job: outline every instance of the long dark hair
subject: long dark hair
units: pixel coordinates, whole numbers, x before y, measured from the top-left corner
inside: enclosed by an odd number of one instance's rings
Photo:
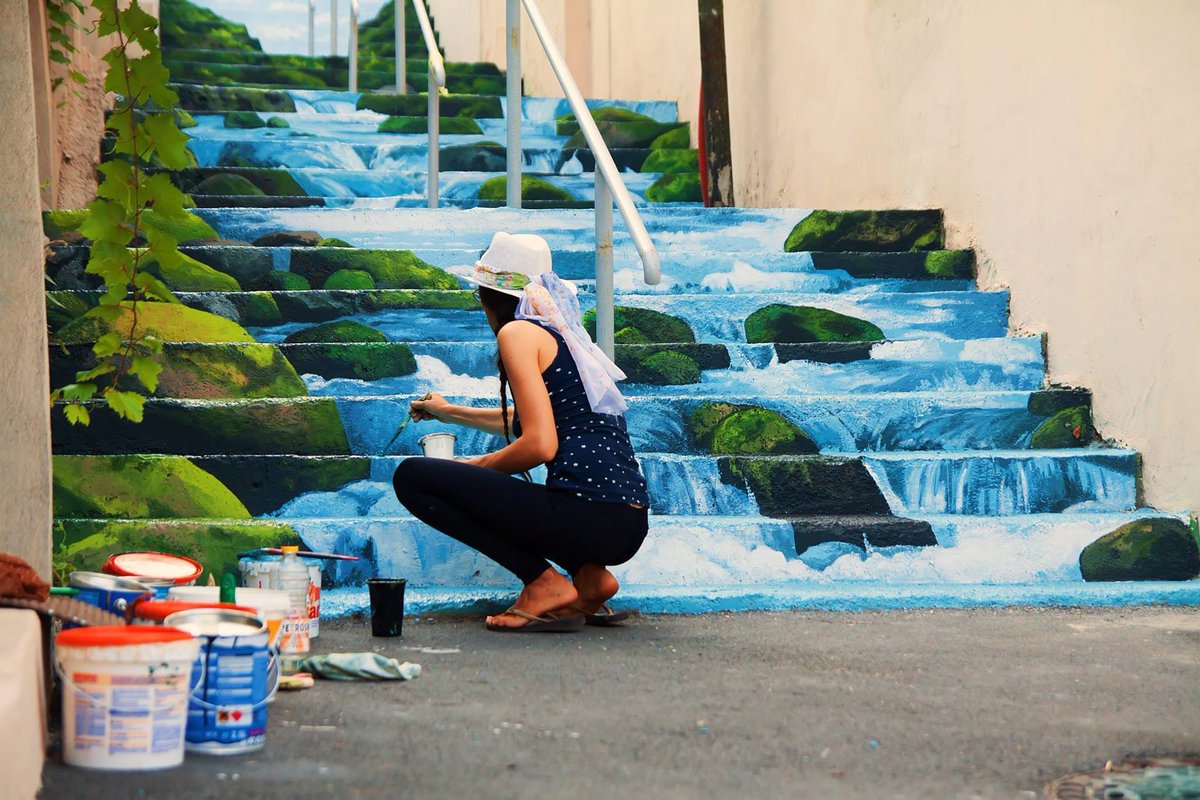
[[[494,332],[498,334],[504,325],[515,320],[515,315],[519,302],[519,298],[484,287],[479,287],[480,303],[487,313]],[[507,394],[508,378],[502,358],[497,350],[496,360],[500,383],[500,400],[502,415],[502,421],[506,443],[511,442],[508,414],[508,398]]]

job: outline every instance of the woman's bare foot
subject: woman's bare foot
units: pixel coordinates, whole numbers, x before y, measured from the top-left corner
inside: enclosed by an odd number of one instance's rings
[[[574,585],[567,579],[552,568],[548,568],[540,576],[524,588],[512,605],[516,608],[537,616],[542,616],[549,612],[554,612],[576,603],[581,598]],[[528,624],[528,620],[514,614],[503,613],[485,618],[488,625],[508,627],[521,627]]]
[[[573,580],[574,586],[578,593],[578,601],[574,603],[574,608],[585,614],[595,614],[610,599],[618,593],[620,587],[616,578],[603,565],[585,564],[575,575]]]

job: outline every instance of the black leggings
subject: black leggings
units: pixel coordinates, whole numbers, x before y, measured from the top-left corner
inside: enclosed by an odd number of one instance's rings
[[[550,567],[546,560],[553,561],[574,576],[584,564],[617,565],[632,559],[644,540],[648,526],[648,509],[621,504],[591,501],[486,468],[445,459],[410,457],[401,462],[392,480],[399,501],[418,519],[495,560],[528,585]]]

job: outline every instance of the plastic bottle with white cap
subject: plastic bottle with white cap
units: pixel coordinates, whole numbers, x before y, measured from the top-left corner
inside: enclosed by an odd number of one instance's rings
[[[282,546],[283,557],[279,565],[277,576],[278,587],[287,594],[289,601],[288,614],[284,620],[280,640],[280,653],[285,656],[294,656],[307,654],[310,649],[310,637],[309,620],[307,607],[310,588],[310,577],[307,567],[298,556],[299,546]]]

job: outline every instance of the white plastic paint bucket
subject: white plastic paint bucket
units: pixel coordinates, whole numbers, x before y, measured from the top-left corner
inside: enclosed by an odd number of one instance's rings
[[[453,459],[456,436],[450,433],[431,433],[419,439],[418,444],[422,447],[424,455],[431,458]]]
[[[277,572],[281,556],[270,555],[239,558],[240,583],[242,587],[258,589],[278,589]],[[308,568],[311,585],[307,604],[310,632],[310,638],[317,638],[319,631],[323,566],[321,560],[300,558]]]
[[[63,684],[63,759],[69,765],[102,770],[155,770],[178,766],[184,759],[185,730],[193,664],[199,652],[199,642],[187,632],[171,627],[145,626],[106,626],[77,628],[61,632],[56,639],[56,666]]]
[[[267,625],[271,646],[277,646],[282,623],[289,609],[289,601],[285,592],[270,589],[256,588],[238,588],[235,592],[235,601],[239,605],[255,608],[258,615]],[[221,588],[204,586],[177,586],[170,589],[169,599],[193,602],[216,603],[219,599]]]

